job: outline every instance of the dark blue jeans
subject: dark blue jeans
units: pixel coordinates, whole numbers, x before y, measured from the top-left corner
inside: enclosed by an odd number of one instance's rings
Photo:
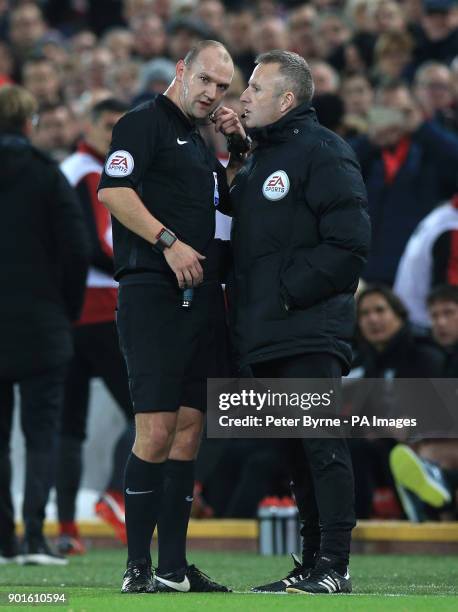
[[[54,482],[55,470],[55,460],[60,423],[60,415],[62,407],[66,367],[60,366],[22,380],[16,381],[0,379],[0,542],[10,539],[14,533],[14,516],[11,492],[11,473],[10,440],[12,427],[14,403],[14,384],[18,383],[20,395],[21,427],[25,440],[26,453],[25,470],[25,485],[23,507],[23,516],[26,537],[31,538],[41,536],[45,512],[50,489]]]

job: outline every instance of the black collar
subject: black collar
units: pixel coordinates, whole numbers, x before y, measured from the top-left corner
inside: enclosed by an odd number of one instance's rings
[[[22,147],[29,146],[30,143],[28,138],[22,133],[18,131],[17,132],[11,131],[6,132],[0,132],[0,144],[4,146]]]
[[[260,145],[282,142],[294,137],[306,128],[307,124],[318,122],[315,111],[311,106],[311,103],[303,103],[290,111],[283,117],[277,121],[261,128],[255,128],[249,131],[250,136]]]
[[[163,106],[173,113],[186,127],[187,129],[191,130],[195,128],[195,123],[192,122],[173,101],[169,98],[162,94],[157,95],[157,101]]]

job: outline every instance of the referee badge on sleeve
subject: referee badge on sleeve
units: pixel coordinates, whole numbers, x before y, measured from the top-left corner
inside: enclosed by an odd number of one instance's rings
[[[119,150],[112,153],[107,160],[105,166],[105,170],[106,174],[112,177],[124,177],[129,175],[133,172],[134,166],[134,160],[132,156],[128,151],[123,150]]]

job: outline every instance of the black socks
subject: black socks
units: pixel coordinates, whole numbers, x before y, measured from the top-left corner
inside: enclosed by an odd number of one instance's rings
[[[141,460],[131,452],[126,465],[124,491],[126,515],[126,526],[128,542],[128,557],[129,561],[144,559],[151,563],[150,551],[151,541],[161,507],[163,493],[164,469],[165,463],[152,463]]]
[[[162,575],[186,566],[186,537],[193,496],[195,461],[183,461],[168,459],[165,464],[164,491],[161,510],[158,522],[159,554],[158,573]]]

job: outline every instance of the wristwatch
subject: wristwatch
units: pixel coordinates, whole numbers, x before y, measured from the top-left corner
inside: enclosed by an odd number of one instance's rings
[[[177,240],[177,238],[171,231],[164,227],[163,227],[157,235],[156,238],[157,242],[152,247],[157,249],[163,253],[166,248],[170,248]]]

